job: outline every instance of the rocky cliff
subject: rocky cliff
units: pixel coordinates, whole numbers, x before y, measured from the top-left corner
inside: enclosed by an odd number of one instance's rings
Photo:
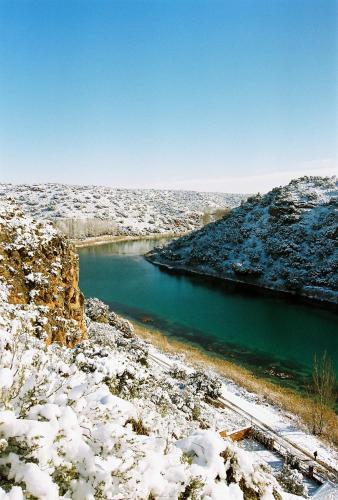
[[[20,307],[24,310],[31,309],[32,313],[32,327],[37,337],[45,339],[47,343],[56,342],[69,346],[73,345],[86,336],[86,329],[83,311],[83,297],[78,287],[79,270],[78,257],[70,243],[61,236],[51,223],[45,221],[39,222],[27,216],[11,200],[1,201],[0,208],[0,279],[7,292],[7,299],[9,303]]]
[[[200,273],[252,284],[267,288],[286,291],[331,302],[338,302],[337,276],[338,267],[337,230],[337,178],[303,177],[284,187],[275,188],[264,196],[259,195],[253,196],[222,219],[173,242],[161,249],[155,249],[149,256],[150,260],[169,265],[174,268],[182,268],[196,271]]]

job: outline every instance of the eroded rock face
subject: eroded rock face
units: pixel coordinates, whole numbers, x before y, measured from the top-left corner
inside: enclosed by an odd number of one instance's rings
[[[86,329],[83,310],[83,297],[78,287],[79,271],[78,257],[72,245],[48,222],[39,222],[27,216],[11,200],[1,201],[0,208],[0,279],[8,288],[8,303],[19,305],[23,307],[35,306],[39,314],[35,314],[34,331],[39,338],[45,338],[47,343],[58,342],[71,347],[86,336]]]

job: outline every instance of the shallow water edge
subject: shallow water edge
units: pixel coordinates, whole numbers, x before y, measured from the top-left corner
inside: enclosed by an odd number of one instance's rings
[[[226,283],[240,290],[252,291],[261,295],[273,297],[283,297],[288,300],[291,300],[299,304],[308,304],[336,312],[338,312],[338,303],[326,300],[323,298],[315,297],[284,289],[279,289],[260,285],[246,281],[218,275],[216,274],[207,273],[185,266],[176,265],[174,266],[168,262],[164,262],[154,259],[150,252],[144,256],[146,260],[154,265],[171,274],[192,276],[196,276],[204,279],[211,283],[213,282],[218,284],[222,283]]]
[[[295,415],[306,428],[310,428],[312,419],[313,403],[311,399],[305,395],[292,388],[281,386],[278,383],[256,375],[252,372],[244,367],[232,362],[212,355],[204,351],[198,346],[189,345],[184,342],[165,335],[159,330],[145,325],[137,321],[131,320],[136,334],[144,340],[149,342],[161,351],[170,355],[178,355],[183,356],[188,363],[196,368],[209,369],[230,380],[240,387],[254,394],[259,398],[290,414]],[[333,410],[328,410],[327,417],[328,428],[331,429],[332,435],[328,432],[327,436],[323,436],[331,445],[337,438],[336,433],[333,429],[337,429],[337,413]]]
[[[72,239],[71,241],[75,246],[77,248],[85,248],[113,243],[132,241],[155,240],[166,239],[172,239],[181,237],[188,233],[186,230],[185,232],[175,233],[171,232],[163,233],[150,233],[146,235],[141,236],[137,235],[104,235],[97,237],[88,237],[84,239]]]

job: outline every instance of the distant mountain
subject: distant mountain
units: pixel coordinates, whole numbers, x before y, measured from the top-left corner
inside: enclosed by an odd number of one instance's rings
[[[147,257],[154,262],[169,265],[174,268],[183,268],[201,273],[248,283],[272,289],[287,291],[331,302],[338,302],[337,277],[338,262],[337,231],[337,218],[338,194],[336,177],[304,177],[291,181],[287,186],[276,188],[264,195],[253,195],[223,218],[151,252]]]

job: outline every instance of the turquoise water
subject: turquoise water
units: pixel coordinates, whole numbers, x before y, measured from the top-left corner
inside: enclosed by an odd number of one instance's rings
[[[159,239],[116,243],[79,250],[80,260],[80,286],[86,297],[96,296],[110,305],[114,311],[160,329],[165,334],[199,346],[213,355],[220,356],[244,366],[279,383],[301,387],[310,371],[314,354],[320,354],[326,349],[338,368],[337,315],[333,312],[298,303],[291,299],[279,298],[240,291],[228,285],[197,277],[171,274],[146,261],[142,255],[159,243]],[[281,378],[281,373],[285,373],[289,378]]]

